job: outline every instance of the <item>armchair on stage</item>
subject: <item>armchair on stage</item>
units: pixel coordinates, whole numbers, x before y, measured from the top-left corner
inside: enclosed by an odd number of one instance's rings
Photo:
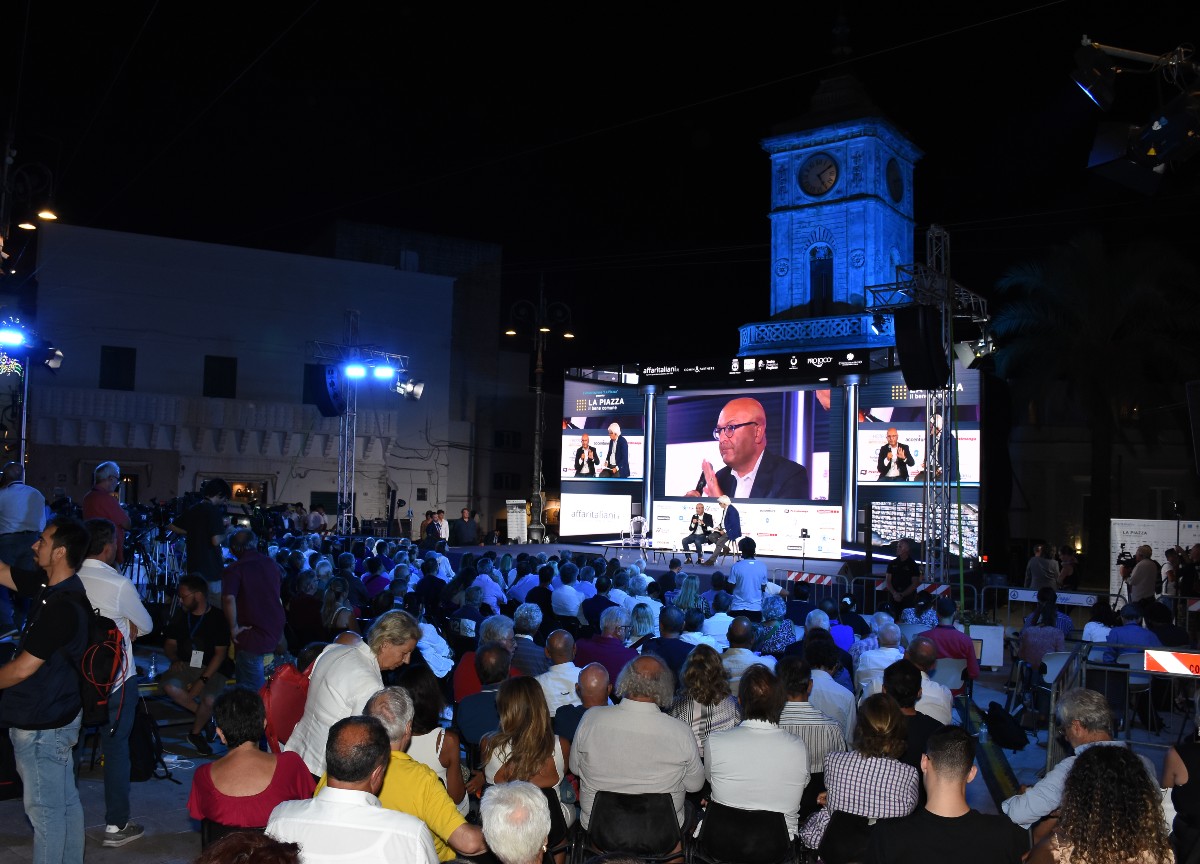
[[[646,549],[650,544],[650,537],[648,531],[648,521],[645,517],[637,516],[632,519],[628,530],[621,533],[621,545]]]

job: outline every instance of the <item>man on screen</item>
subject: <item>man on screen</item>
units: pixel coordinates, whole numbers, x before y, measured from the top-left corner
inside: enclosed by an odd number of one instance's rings
[[[620,425],[614,422],[607,427],[610,442],[604,464],[599,476],[604,477],[612,477],[629,478],[631,473],[629,463],[629,447],[627,439],[622,435]]]
[[[599,459],[595,448],[590,446],[590,437],[586,433],[581,436],[581,445],[576,451],[574,459],[575,477],[592,477],[596,476]]]
[[[887,444],[881,448],[878,461],[879,481],[908,481],[908,468],[914,465],[915,460],[908,446],[898,443],[898,431],[894,427],[888,429],[886,434]]]
[[[766,414],[762,404],[753,398],[739,397],[728,402],[720,413],[712,436],[719,442],[720,455],[726,466],[717,471],[707,459],[702,461],[702,475],[695,489],[685,493],[690,497],[718,497],[724,494],[734,499],[751,498],[787,498],[806,499],[811,496],[807,471],[803,465],[767,452]]]

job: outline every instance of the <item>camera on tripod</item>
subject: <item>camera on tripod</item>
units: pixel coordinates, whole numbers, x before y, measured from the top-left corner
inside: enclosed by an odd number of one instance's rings
[[[1132,564],[1134,560],[1133,554],[1127,551],[1125,543],[1121,543],[1119,552],[1116,559],[1116,564],[1119,568],[1123,564]]]

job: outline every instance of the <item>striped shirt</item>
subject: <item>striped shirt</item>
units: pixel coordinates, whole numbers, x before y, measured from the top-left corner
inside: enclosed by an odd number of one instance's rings
[[[839,724],[808,702],[797,702],[789,701],[785,706],[780,716],[779,727],[786,732],[799,738],[805,743],[808,755],[810,772],[814,774],[824,773],[827,756],[830,753],[847,751],[847,744]]]

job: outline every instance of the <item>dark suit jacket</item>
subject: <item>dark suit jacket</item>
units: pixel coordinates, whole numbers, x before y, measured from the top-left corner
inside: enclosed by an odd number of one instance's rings
[[[627,439],[624,435],[620,435],[616,440],[613,449],[613,461],[617,467],[619,477],[626,478],[630,476],[629,455],[629,448]]]
[[[908,480],[908,467],[916,463],[909,447],[903,444],[898,444],[896,462],[899,473],[898,480]],[[880,450],[877,467],[879,474],[879,480],[883,481],[887,479],[885,475],[889,467],[885,461],[890,449],[885,443]]]
[[[595,446],[589,446],[586,451],[583,447],[579,447],[576,452],[574,461],[576,477],[585,476],[597,476],[600,462]],[[592,473],[587,475],[581,473],[587,461],[591,460],[592,466]]]
[[[764,451],[760,464],[749,498],[785,498],[810,499],[811,493],[806,466]],[[716,475],[721,492],[733,498],[737,482],[730,468],[726,466],[719,470]]]
[[[702,519],[704,527],[703,535],[707,536],[714,527],[713,518],[710,513],[706,512],[702,514]],[[689,526],[688,535],[694,534],[697,524],[698,515],[693,513]]]

